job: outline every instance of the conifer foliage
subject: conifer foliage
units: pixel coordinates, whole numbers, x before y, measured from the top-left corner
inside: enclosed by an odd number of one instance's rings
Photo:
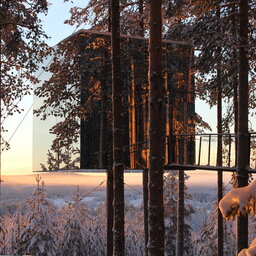
[[[176,256],[177,234],[177,210],[178,204],[177,200],[178,194],[178,173],[173,171],[164,176],[164,205],[165,213],[164,211],[165,221],[165,255],[172,256]],[[188,194],[187,188],[185,185],[185,196],[184,223],[184,255],[193,255],[191,243],[192,243],[192,231],[190,225],[190,220],[191,216],[194,212],[192,205],[190,203],[191,196],[192,195]],[[185,175],[185,180],[187,180],[189,176]]]
[[[0,254],[10,254],[21,255],[26,254],[51,256],[60,255],[80,255],[101,256],[105,255],[106,245],[106,208],[104,204],[100,204],[94,209],[87,207],[84,193],[77,187],[71,199],[62,207],[54,207],[47,199],[45,188],[39,176],[36,181],[38,185],[30,198],[22,202],[10,213],[3,214],[0,218]],[[142,207],[137,207],[127,204],[125,208],[126,216],[125,228],[126,238],[125,255],[130,256],[139,255],[144,256],[144,239],[143,216]]]
[[[0,7],[0,27],[1,49],[1,98],[3,103],[2,108],[6,109],[6,114],[11,115],[15,112],[21,112],[16,102],[25,95],[31,92],[32,88],[31,84],[37,83],[38,79],[32,74],[38,69],[38,65],[49,52],[49,48],[44,41],[48,37],[42,29],[41,22],[39,15],[42,14],[46,14],[48,10],[48,0],[34,0],[30,1],[16,0],[18,1],[1,0]]]
[[[88,214],[85,207],[84,203],[82,201],[82,195],[78,186],[76,192],[76,193],[72,201],[68,203],[68,205],[64,207],[63,212],[63,219],[61,224],[60,233],[60,249],[61,255],[72,255],[76,256],[81,255],[98,255],[91,251],[89,235],[90,235],[88,226],[84,225],[84,223],[89,223],[88,218]]]
[[[44,182],[41,182],[41,179],[38,175],[36,179],[37,183],[37,187],[33,193],[31,198],[26,201],[25,204],[30,206],[28,211],[26,212],[26,216],[27,222],[20,231],[18,239],[17,254],[27,254],[48,256],[56,254],[55,239],[52,227],[51,216],[51,208],[48,202],[45,197],[45,191]]]

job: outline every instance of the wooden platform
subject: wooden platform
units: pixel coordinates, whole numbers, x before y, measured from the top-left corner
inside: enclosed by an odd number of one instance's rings
[[[193,170],[199,170],[216,171],[232,172],[236,172],[237,171],[237,167],[218,166],[200,165],[185,165],[177,164],[173,163],[165,166],[165,170],[186,170],[184,171]],[[248,173],[256,173],[256,169],[248,168]]]

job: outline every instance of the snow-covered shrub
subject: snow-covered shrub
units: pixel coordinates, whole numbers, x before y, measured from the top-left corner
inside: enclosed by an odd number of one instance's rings
[[[256,215],[256,181],[253,182],[253,183],[245,187],[242,187],[234,189],[228,192],[219,203],[219,207],[221,211],[224,218],[226,219],[230,219],[234,220],[235,216],[250,214]]]
[[[253,183],[247,186],[233,189],[227,193],[219,203],[219,207],[221,211],[223,216],[226,220],[230,219],[234,220],[235,216],[251,214],[255,216],[256,214],[256,181],[253,182]],[[248,249],[244,248],[238,255],[239,256],[256,256],[256,240],[255,238]]]
[[[20,231],[16,246],[17,250],[13,254],[28,254],[44,256],[51,256],[56,255],[55,244],[55,235],[53,232],[52,225],[51,216],[53,209],[45,197],[45,193],[44,182],[41,183],[41,178],[37,175],[37,187],[33,193],[31,198],[25,201],[26,212],[25,216],[27,220],[26,224]]]
[[[144,238],[144,225],[143,208],[141,207],[136,207],[132,205],[127,205],[126,203],[125,222],[125,255],[130,256],[136,255],[137,256],[143,256],[144,254],[145,249]]]
[[[106,209],[105,204],[101,204],[91,213],[90,222],[90,227],[86,230],[89,234],[90,240],[91,252],[95,254],[92,255],[98,256],[96,255],[105,255],[106,245],[106,224],[107,226],[106,219]]]
[[[164,178],[164,207],[165,213],[164,211],[165,221],[165,256],[172,256],[176,255],[177,231],[177,218],[178,196],[178,171],[170,171]],[[184,196],[185,196],[184,222],[184,251],[185,255],[192,255],[191,235],[190,218],[194,211],[191,204],[188,202],[191,198],[187,190],[187,188],[185,185],[185,192]],[[185,173],[185,181],[189,178]]]
[[[237,255],[240,256],[255,256],[256,254],[256,237],[252,242],[249,248],[248,249],[244,249]]]
[[[11,225],[11,217],[7,215],[0,218],[0,254],[6,254],[7,236],[9,229],[9,228]]]
[[[98,255],[94,250],[91,245],[90,236],[91,218],[86,208],[86,205],[82,202],[83,198],[82,194],[80,191],[79,187],[77,187],[76,194],[72,197],[72,201],[68,202],[68,205],[63,207],[62,212],[62,217],[60,225],[60,233],[61,235],[59,239],[59,254],[65,256],[63,255],[81,256],[94,255]]]
[[[9,229],[7,233],[6,234],[6,239],[5,250],[7,254],[13,254],[13,253],[18,251],[19,240],[20,236],[20,231],[26,226],[27,222],[26,218],[22,215],[19,209],[17,209],[17,210],[13,215],[8,225]],[[6,225],[6,220],[5,223]]]
[[[201,229],[198,233],[194,234],[194,238],[193,242],[194,246],[194,255],[199,256],[203,256],[216,255],[218,254],[217,237],[217,233],[218,231],[217,226],[218,216],[216,206],[216,201],[209,206],[210,212]],[[234,231],[235,231],[235,226],[233,222],[223,223],[224,246],[223,251],[224,255],[235,255],[236,251],[236,239]]]

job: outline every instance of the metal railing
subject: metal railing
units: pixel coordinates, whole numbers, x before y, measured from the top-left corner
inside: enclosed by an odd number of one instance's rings
[[[171,169],[179,168],[181,169],[185,167],[188,169],[207,169],[212,170],[220,169],[230,171],[235,171],[237,164],[236,149],[239,135],[232,133],[224,133],[220,134],[216,133],[207,133],[203,134],[174,134],[166,137],[165,142],[165,164],[166,168],[171,167]],[[136,169],[141,169],[148,168],[149,148],[149,140],[146,141],[124,146],[124,158],[125,168]],[[249,147],[249,153],[248,166],[252,169],[256,170],[256,133],[248,133]],[[218,153],[218,141],[220,138],[222,145],[221,164],[222,162],[221,169],[218,165],[217,159]],[[108,152],[108,166],[112,166],[112,152]],[[98,152],[94,153],[94,158],[93,167],[97,166]]]
[[[237,163],[236,149],[239,135],[234,133],[222,134],[214,134],[210,133],[208,134],[177,134],[169,136],[168,141],[168,165],[180,164],[181,165],[206,166],[210,166],[214,167],[219,165],[217,164],[218,148],[218,140],[221,139],[222,149],[222,157],[221,161],[223,167],[236,169]],[[249,147],[249,153],[248,166],[252,169],[256,169],[256,133],[248,133]]]

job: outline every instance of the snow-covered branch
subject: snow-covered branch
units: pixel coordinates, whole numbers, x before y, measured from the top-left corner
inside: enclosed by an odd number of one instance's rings
[[[248,249],[244,249],[237,255],[240,256],[251,256],[256,255],[256,237],[252,242],[249,248]]]
[[[236,217],[234,216],[245,215],[251,213],[255,216],[256,214],[256,181],[253,182],[253,183],[245,187],[237,188],[230,191],[226,194],[220,202],[219,205],[220,210],[222,214],[225,219],[233,219]]]

